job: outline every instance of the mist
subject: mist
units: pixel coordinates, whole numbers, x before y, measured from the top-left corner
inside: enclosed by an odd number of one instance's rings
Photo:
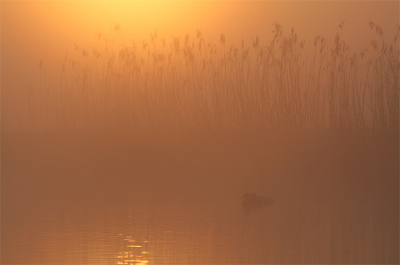
[[[2,263],[16,264],[173,263],[257,264],[340,263],[399,263],[399,231],[399,2],[275,2],[135,1],[29,2],[2,2],[1,99]]]

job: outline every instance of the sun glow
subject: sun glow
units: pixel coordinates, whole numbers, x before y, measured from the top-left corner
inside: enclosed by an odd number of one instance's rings
[[[110,23],[121,25],[122,30],[127,36],[135,38],[143,38],[148,37],[149,33],[153,32],[157,29],[167,36],[185,34],[201,26],[203,29],[213,23],[221,7],[221,3],[185,1],[83,1],[75,2],[62,2],[55,5],[61,15],[61,19],[65,16],[75,15],[72,21],[63,19],[62,23],[69,23],[65,27],[79,28],[79,25],[91,28],[93,32],[110,27]]]
[[[79,96],[76,80],[81,80],[87,95],[96,96],[96,104],[100,106],[100,99],[109,104],[108,98],[98,96],[115,90],[122,82],[111,83],[107,71],[112,69],[114,77],[119,76],[125,77],[123,86],[132,98],[123,105],[114,103],[120,110],[124,105],[139,109],[128,113],[137,113],[140,122],[144,116],[141,107],[143,91],[149,91],[149,83],[135,83],[137,95],[132,94],[128,80],[132,79],[132,72],[143,74],[138,80],[145,80],[145,72],[164,71],[157,82],[153,83],[153,94],[169,102],[166,96],[156,91],[171,91],[171,76],[187,75],[190,69],[184,65],[187,58],[194,65],[191,89],[184,84],[187,94],[181,98],[181,103],[191,107],[195,107],[191,102],[201,102],[197,94],[199,83],[204,82],[204,88],[211,89],[209,81],[216,77],[210,74],[212,69],[218,72],[221,60],[229,61],[229,71],[224,71],[227,82],[238,76],[233,70],[234,65],[238,72],[242,67],[240,63],[232,64],[234,56],[243,60],[251,53],[259,52],[260,57],[266,54],[266,48],[277,34],[273,33],[277,21],[285,30],[283,36],[295,35],[299,49],[304,47],[305,59],[314,57],[315,48],[313,44],[316,36],[324,36],[322,47],[331,48],[334,43],[338,24],[351,14],[359,13],[360,5],[347,3],[342,5],[354,9],[343,8],[335,3],[310,3],[271,1],[66,1],[3,1],[1,11],[2,31],[2,89],[2,94],[7,100],[2,101],[6,127],[13,128],[40,127],[39,120],[57,120],[57,112],[43,109],[43,99],[48,109],[51,103],[55,108],[61,105],[55,101],[60,100],[66,104],[66,99],[60,95],[68,86],[75,95],[74,100],[64,106],[79,105],[86,106]],[[384,28],[386,38],[393,36],[393,30],[386,30],[396,24],[376,16],[370,17],[369,13],[362,19],[348,22],[342,29],[342,37],[355,53],[366,48],[376,36],[366,23],[370,20]],[[313,20],[304,20],[301,8],[312,11],[313,16],[324,22],[318,23]],[[210,107],[209,100],[211,91],[202,95],[203,107]],[[221,86],[213,82],[216,89],[227,88],[226,93],[233,92],[230,82]],[[95,113],[99,119],[110,112],[100,108],[96,113],[91,109],[88,113]],[[338,14],[333,17],[332,8],[346,10],[349,14]],[[173,57],[175,65],[180,71],[167,65],[167,61]],[[208,69],[207,76],[198,77],[199,69]],[[370,10],[375,10],[381,7],[377,5],[362,9],[365,14]],[[397,6],[388,6],[380,12],[386,14]],[[249,89],[258,85],[249,82],[245,83]],[[131,67],[128,71],[122,68],[122,62]],[[302,89],[307,92],[312,85],[303,85]],[[20,118],[29,116],[15,113],[30,113],[31,118]],[[227,106],[235,106],[225,97]],[[358,23],[365,23],[364,27],[355,28]],[[260,104],[271,109],[272,104]],[[280,52],[279,46],[275,45],[276,53]],[[300,77],[305,77],[302,66]],[[270,93],[278,93],[272,87]],[[34,115],[30,107],[38,111]],[[38,113],[45,113],[43,119]],[[236,80],[232,86],[240,84]],[[168,90],[164,84],[170,84]],[[131,104],[135,99],[138,104]],[[157,79],[149,78],[151,82]],[[175,52],[172,56],[171,49]]]

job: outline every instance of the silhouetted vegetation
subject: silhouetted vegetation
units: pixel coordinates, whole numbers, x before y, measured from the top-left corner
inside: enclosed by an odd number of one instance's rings
[[[371,48],[366,48],[360,53],[353,53],[341,38],[343,23],[338,26],[335,41],[331,45],[323,36],[316,36],[314,43],[314,55],[306,54],[304,50],[305,42],[300,40],[293,28],[288,35],[280,24],[274,24],[273,39],[268,45],[262,46],[256,36],[248,46],[244,40],[240,47],[227,46],[223,33],[218,44],[207,43],[199,29],[195,37],[187,35],[182,38],[173,38],[169,44],[154,32],[150,40],[116,48],[111,40],[98,33],[97,37],[104,47],[101,51],[82,48],[76,45],[72,57],[68,52],[62,65],[59,94],[43,91],[39,93],[40,97],[31,100],[29,104],[41,104],[43,113],[31,112],[33,125],[56,130],[174,130],[264,128],[331,128],[335,129],[354,128],[378,128],[399,130],[399,56],[398,41],[400,30],[389,44],[384,41],[382,28],[371,22],[369,27],[376,32],[377,39],[371,40]],[[121,34],[119,25],[115,27],[115,34]]]

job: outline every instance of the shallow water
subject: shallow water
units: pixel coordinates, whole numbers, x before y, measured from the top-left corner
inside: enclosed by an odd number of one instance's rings
[[[267,148],[257,143],[236,141],[226,144],[223,137],[207,146],[208,140],[196,144],[180,139],[181,145],[142,142],[138,144],[112,143],[110,149],[103,144],[58,141],[46,137],[38,138],[14,137],[7,136],[2,139],[1,264],[235,264],[358,264],[362,263],[395,264],[399,262],[398,156],[398,150],[366,152],[363,175],[357,166],[360,161],[350,157],[330,163],[332,151],[321,144],[312,145],[305,143],[306,148],[298,148],[298,142],[269,144]],[[259,195],[274,197],[273,205],[245,211],[240,203],[243,193],[254,191]]]
[[[136,203],[117,205],[104,205],[93,208],[79,207],[75,209],[68,206],[64,208],[50,203],[45,209],[11,210],[3,218],[2,243],[2,263],[49,264],[125,264],[146,263],[153,264],[170,263],[213,264],[293,263],[395,263],[398,258],[398,235],[394,234],[398,226],[392,213],[374,205],[356,205],[344,207],[323,207],[299,205],[295,207],[277,202],[272,206],[244,211],[238,199],[228,202],[191,205],[187,203]]]

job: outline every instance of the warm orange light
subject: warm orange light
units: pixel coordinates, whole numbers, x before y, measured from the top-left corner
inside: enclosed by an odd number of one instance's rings
[[[70,29],[66,32],[82,27],[91,28],[90,37],[96,32],[109,29],[113,30],[113,25],[120,24],[122,32],[124,36],[130,39],[141,39],[146,38],[157,29],[163,35],[169,37],[173,35],[178,36],[193,32],[197,28],[206,29],[217,23],[223,23],[228,10],[220,4],[222,3],[190,1],[70,1],[57,3],[53,5],[53,12],[47,12],[43,15],[47,17],[52,13],[58,15],[51,18],[55,25],[63,25],[63,29]],[[71,14],[75,14],[72,19]]]

